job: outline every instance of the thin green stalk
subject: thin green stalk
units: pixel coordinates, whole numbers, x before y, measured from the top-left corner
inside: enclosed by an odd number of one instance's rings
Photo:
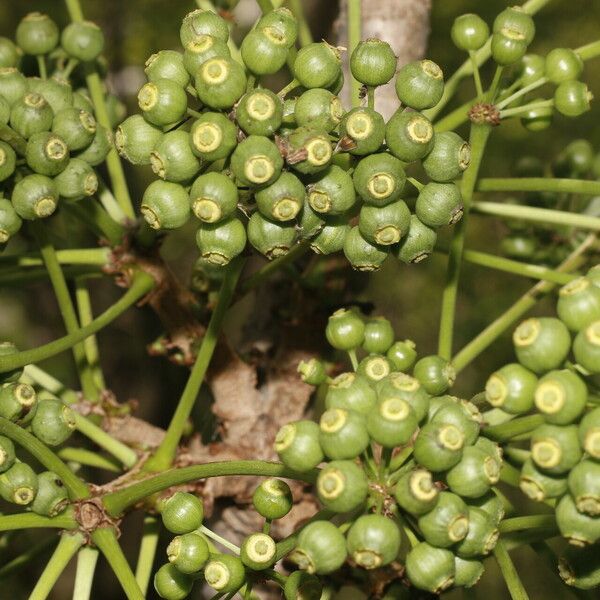
[[[46,268],[32,268],[28,269],[10,268],[0,269],[0,286],[16,286],[21,287],[29,283],[45,282],[49,276]],[[68,265],[63,270],[64,275],[68,280],[77,277],[84,277],[88,278],[97,277],[102,277],[103,274],[100,266]]]
[[[92,373],[92,377],[95,387],[100,391],[106,389],[106,385],[100,362],[100,358],[98,344],[96,336],[89,336],[83,343],[87,362]],[[90,296],[86,280],[81,278],[75,279],[75,297],[79,319],[81,326],[89,325],[93,320],[93,315]]]
[[[79,550],[77,557],[77,566],[74,585],[73,600],[90,600],[94,575],[99,554],[97,549],[89,547],[84,547]]]
[[[144,596],[137,583],[135,577],[117,540],[116,534],[113,528],[106,527],[102,527],[95,530],[92,534],[92,540],[105,557],[116,576],[128,600],[144,600]]]
[[[547,514],[545,515],[533,515],[509,518],[510,519],[504,519],[499,525],[499,529],[500,533],[509,533],[517,531],[521,531],[531,529],[542,529],[551,528],[556,525],[556,519],[554,514]]]
[[[313,42],[313,38],[305,16],[301,0],[288,0],[289,7],[298,22],[298,38],[301,46],[306,46]]]
[[[271,1],[272,0],[257,0],[257,3],[263,14],[265,14],[273,10],[273,5]]]
[[[476,99],[472,99],[458,107],[438,121],[434,123],[434,130],[437,132],[443,132],[457,129],[461,125],[467,122],[469,118],[468,116],[470,110],[476,102]]]
[[[477,213],[501,217],[509,219],[515,218],[527,221],[546,224],[552,224],[562,226],[568,226],[595,231],[600,231],[600,218],[588,215],[557,210],[501,203],[482,201],[478,201],[473,203],[472,209]]]
[[[226,548],[235,554],[239,556],[240,552],[240,548],[226,539],[211,530],[203,525],[196,531],[198,531],[208,537],[218,543],[225,548]]]
[[[42,573],[29,597],[29,600],[45,600],[49,595],[56,582],[70,561],[84,543],[85,539],[82,533],[67,533],[63,534],[53,554]]]
[[[477,62],[476,51],[469,51],[469,59],[471,63],[476,91],[478,100],[482,100],[484,93],[481,78],[479,70],[479,66]]]
[[[142,537],[137,558],[135,577],[142,594],[146,596],[153,571],[153,567],[159,540],[160,528],[160,521],[155,515],[146,515],[144,519]]]
[[[0,357],[0,373],[9,371],[56,355],[70,348],[108,325],[139,300],[153,288],[156,282],[151,276],[142,271],[138,271],[134,276],[131,286],[119,300],[88,325],[68,335],[33,349],[6,356]]]
[[[57,454],[63,461],[72,462],[87,466],[101,469],[116,473],[121,471],[120,463],[113,459],[110,459],[99,454],[83,448],[66,447],[58,450]]]
[[[60,265],[90,265],[105,266],[110,260],[111,250],[105,246],[98,248],[69,249],[61,250],[55,250],[56,257]],[[8,265],[22,267],[43,266],[43,260],[39,252],[31,252],[17,255],[12,255],[0,256],[0,265]]]
[[[239,49],[235,43],[231,36],[230,36],[227,43],[232,57],[235,60],[239,63],[243,65],[243,63]],[[206,0],[196,0],[196,5],[200,8],[207,10],[211,10],[213,12],[217,12],[217,11],[212,1]],[[232,19],[228,24],[231,33],[231,31],[235,25],[235,23]],[[195,95],[195,89],[194,92]]]
[[[174,486],[205,478],[224,476],[261,476],[290,478],[314,484],[318,473],[317,468],[304,473],[296,472],[279,463],[263,461],[241,460],[243,461],[221,461],[168,470],[107,494],[103,498],[103,502],[110,515],[119,516],[129,507],[146,497]]]
[[[544,417],[540,414],[535,414],[516,418],[504,423],[483,428],[485,436],[498,442],[505,442],[518,435],[531,431],[540,425],[544,423]]]
[[[116,222],[122,224],[126,224],[128,219],[127,216],[114,196],[112,192],[100,178],[98,184],[97,197],[100,203],[108,215]]]
[[[552,107],[554,106],[554,102],[553,98],[548,100],[540,101],[533,102],[525,105],[507,109],[500,111],[500,118],[503,119],[510,117],[519,116],[530,111],[531,110],[535,109]]]
[[[411,445],[404,448],[394,456],[392,458],[390,462],[389,469],[390,472],[393,473],[402,467],[406,462],[412,455],[413,451],[413,446]]]
[[[16,573],[31,563],[31,561],[42,555],[48,550],[54,547],[58,542],[59,537],[52,535],[39,542],[30,546],[26,551],[0,567],[0,581]]]
[[[494,555],[507,586],[512,600],[528,600],[528,596],[503,541],[499,540],[494,550]]]
[[[484,192],[548,192],[589,195],[596,195],[600,194],[600,181],[594,181],[577,179],[553,178],[542,178],[483,178],[478,181],[477,187],[477,191]]]
[[[121,242],[126,232],[125,228],[119,223],[111,218],[99,202],[91,200],[92,201],[81,202],[65,203],[61,206],[61,210],[66,210],[74,214],[78,221],[83,223],[96,235],[101,238],[105,238],[109,242],[111,246],[116,246]]]
[[[582,60],[584,61],[600,56],[600,39],[580,47],[575,50]]]
[[[78,402],[79,398],[77,392],[65,387],[64,384],[38,367],[30,364],[26,366],[24,372],[25,376],[29,378],[36,384],[44,388],[65,401],[65,402],[70,404]]]
[[[358,360],[356,352],[356,349],[352,349],[348,351],[348,354],[352,367],[353,370],[356,371],[358,367]]]
[[[530,451],[525,449],[509,446],[504,446],[503,450],[505,458],[510,459],[511,462],[521,465],[530,457],[531,453]]]
[[[51,282],[67,334],[72,334],[80,328],[80,326],[65,278],[55,252],[54,248],[49,239],[45,225],[38,221],[33,221],[30,225],[40,248],[40,252]],[[84,396],[91,401],[97,401],[99,392],[95,384],[92,371],[88,363],[83,342],[72,346],[73,356]]]
[[[57,455],[33,435],[24,429],[0,416],[0,434],[6,436],[23,448],[32,456],[38,460],[46,469],[54,472],[62,481],[72,500],[86,498],[90,495],[88,487],[82,480],[77,477]]]
[[[496,109],[501,110],[509,105],[522,96],[540,87],[549,81],[546,77],[540,77],[540,78],[528,85],[520,89],[514,93],[508,96],[501,101],[496,104]]]
[[[132,449],[121,442],[115,439],[101,428],[79,413],[74,412],[77,430],[100,447],[108,452],[122,463],[126,468],[131,468],[137,463],[138,459],[137,453]]]
[[[45,58],[43,55],[37,55],[37,62],[39,74],[40,78],[44,80],[47,79],[47,68]]]
[[[454,356],[452,363],[457,373],[466,367],[501,335],[512,326],[527,312],[536,304],[538,300],[555,288],[557,284],[547,281],[542,281],[533,286],[528,291]],[[576,270],[585,261],[582,257],[596,239],[596,234],[590,234],[567,258],[555,271],[562,272],[568,272]]]
[[[464,174],[461,184],[461,190],[464,207],[463,217],[454,230],[450,248],[445,288],[443,292],[439,333],[438,354],[445,358],[450,359],[452,352],[455,312],[459,280],[464,248],[464,244],[469,212],[476,183],[486,144],[491,131],[490,126],[473,124],[472,123],[470,141],[472,152],[470,165]]]
[[[351,56],[361,39],[362,34],[361,29],[361,0],[347,0],[347,20],[348,42],[348,56]],[[354,108],[360,105],[360,95],[361,83],[351,77],[351,103]]]
[[[504,461],[501,468],[500,475],[500,481],[501,481],[515,488],[519,487],[520,483],[520,470],[516,469],[506,461]]]
[[[31,513],[19,513],[8,515],[0,515],[0,531],[4,532],[7,531],[20,530],[32,528],[76,529],[77,523],[73,517],[72,511],[67,510],[61,514],[55,517],[47,517]]]
[[[375,94],[376,88],[373,86],[368,86],[367,89],[367,104],[368,108],[373,109],[375,109]]]
[[[224,320],[228,308],[233,298],[237,283],[245,261],[239,258],[230,266],[221,286],[216,306],[213,312],[199,350],[198,355],[165,436],[156,452],[147,462],[144,466],[144,471],[162,471],[170,467],[173,460],[187,421],[190,415],[213,354]]]

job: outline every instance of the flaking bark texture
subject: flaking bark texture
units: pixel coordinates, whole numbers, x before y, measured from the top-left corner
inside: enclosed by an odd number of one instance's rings
[[[389,43],[398,57],[398,67],[423,57],[426,50],[430,30],[429,19],[431,8],[431,0],[362,0],[362,39],[379,38]],[[376,109],[387,119],[397,110],[399,103],[392,80],[388,85],[379,87],[376,92]],[[339,45],[348,47],[347,26],[347,0],[340,0],[340,12],[334,27]],[[349,81],[348,69],[347,58],[345,66],[346,72],[346,81]],[[348,84],[345,91],[348,95]],[[349,96],[345,98],[347,105]]]

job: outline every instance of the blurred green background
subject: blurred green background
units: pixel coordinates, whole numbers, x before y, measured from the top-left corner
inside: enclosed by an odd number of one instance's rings
[[[121,91],[130,111],[135,109],[135,94],[143,78],[142,64],[149,55],[161,48],[177,48],[180,19],[194,6],[193,0],[83,0],[85,16],[98,22],[107,33],[106,53],[115,90]],[[123,316],[100,339],[102,361],[118,399],[141,398],[140,414],[158,424],[165,424],[172,411],[172,400],[183,385],[186,371],[146,355],[145,348],[161,331],[149,310]],[[440,297],[447,259],[439,254],[418,266],[405,266],[389,260],[382,271],[361,279],[360,300],[374,303],[377,312],[393,320],[398,336],[414,338],[421,354],[436,352]],[[570,140],[585,136],[600,150],[600,107],[597,103],[587,115],[573,121],[558,117],[550,131],[530,135],[518,124],[503,126],[495,131],[482,167],[484,176],[507,176],[517,157],[533,153],[548,163]],[[463,269],[456,327],[455,350],[459,349],[531,286],[532,282],[467,264]],[[25,348],[60,336],[62,327],[55,304],[45,285],[38,285],[19,290],[0,288],[0,337],[12,339]],[[553,0],[536,18],[538,34],[529,51],[542,54],[557,46],[576,47],[600,37],[600,0]],[[477,12],[491,23],[495,14],[511,3],[503,0],[433,0],[429,57],[440,64],[448,76],[465,59],[450,42],[449,29],[454,17],[465,12]],[[455,391],[468,397],[480,391],[490,371],[513,358],[509,332],[461,374]],[[0,35],[12,37],[18,20],[32,10],[48,12],[61,24],[68,22],[64,4],[58,0],[1,0],[0,5]],[[520,551],[514,556],[526,566],[520,570],[532,599],[571,597],[558,588],[549,571],[538,563],[530,550]],[[466,245],[494,253],[506,229],[490,217],[472,216]],[[166,242],[163,252],[185,278],[195,257],[192,230],[183,229]],[[335,0],[304,3],[319,10],[309,13],[315,39],[328,36],[337,7]],[[110,283],[92,283],[94,310],[99,312],[120,294]],[[477,597],[508,598],[506,589],[490,567]],[[133,197],[139,199],[151,175],[148,169],[126,167]],[[97,576],[99,585],[93,598],[120,598],[109,573],[102,567]],[[0,598],[25,599],[34,569],[22,580],[12,579],[10,597],[6,587],[0,588]],[[586,63],[584,78],[596,96],[600,98],[600,59]],[[48,361],[46,367],[69,383],[75,381],[70,366],[60,359]],[[129,521],[124,543],[131,556],[135,556],[139,523]],[[471,80],[461,86],[455,105],[466,101],[474,94]],[[70,598],[69,578],[65,576],[52,598]],[[541,302],[536,310],[540,314],[552,310],[552,301]],[[488,83],[493,73],[486,66],[482,75]],[[6,551],[0,545],[0,557]]]

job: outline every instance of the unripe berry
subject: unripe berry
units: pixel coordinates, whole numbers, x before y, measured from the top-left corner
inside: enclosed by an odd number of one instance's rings
[[[389,82],[395,74],[397,62],[397,58],[391,46],[386,42],[376,38],[371,38],[364,41],[360,41],[352,53],[350,60],[350,67],[353,77],[362,84],[373,87],[383,85]]]
[[[467,13],[456,18],[452,26],[451,32],[451,36],[454,43],[458,48],[467,51],[475,51],[480,49],[486,42],[489,36],[489,28],[486,22],[482,18],[475,14],[471,13]]]

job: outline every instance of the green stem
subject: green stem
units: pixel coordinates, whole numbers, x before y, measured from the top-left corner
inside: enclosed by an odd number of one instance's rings
[[[454,356],[452,363],[457,373],[467,366],[501,335],[516,322],[537,303],[537,301],[556,287],[555,283],[544,281],[538,283],[531,288],[518,300]],[[596,234],[590,234],[556,270],[560,272],[567,272],[575,270],[586,261],[581,257],[596,239]]]
[[[580,57],[584,61],[600,56],[600,39],[575,49],[575,51]]]
[[[375,108],[375,93],[376,87],[372,86],[368,86],[367,89],[367,107],[374,110]]]
[[[50,279],[67,333],[72,334],[78,330],[80,326],[65,278],[58,260],[53,246],[49,240],[47,233],[46,226],[39,221],[32,221],[31,228],[40,248],[40,252]],[[97,401],[99,392],[93,380],[93,374],[88,363],[83,343],[79,343],[72,346],[73,356],[84,396],[91,401]]]
[[[156,452],[147,462],[144,466],[144,471],[162,471],[169,468],[175,456],[177,448],[209,365],[223,324],[225,315],[233,297],[244,263],[244,259],[237,259],[229,268],[221,286],[217,302],[206,331],[189,377],[165,436]]]
[[[131,468],[137,463],[138,459],[137,453],[129,447],[115,439],[101,428],[79,413],[74,411],[76,423],[76,429],[99,446],[108,452],[122,463],[126,468]]]
[[[79,464],[87,466],[106,470],[112,472],[119,473],[121,470],[120,465],[116,460],[107,458],[101,455],[83,448],[66,447],[58,450],[57,454],[63,461],[79,463]]]
[[[496,104],[496,107],[499,111],[508,106],[513,102],[524,95],[540,87],[549,81],[546,77],[540,77],[540,78],[509,96],[505,98],[500,102]]]
[[[73,473],[61,459],[50,449],[33,435],[24,429],[0,416],[0,434],[6,436],[23,448],[32,456],[38,460],[46,469],[54,472],[62,481],[72,500],[86,498],[90,495],[87,485]]]
[[[53,554],[42,573],[29,597],[29,600],[45,600],[49,595],[56,582],[70,561],[85,542],[84,536],[80,533],[73,533],[71,534],[63,534]]]
[[[420,191],[426,186],[414,177],[408,177],[407,180],[417,191]]]
[[[546,529],[553,528],[556,524],[556,519],[554,514],[548,514],[544,515],[533,515],[517,517],[505,519],[499,524],[499,529],[500,533],[509,533],[517,531],[521,531],[531,529]]]
[[[300,86],[300,82],[296,79],[294,78],[276,94],[283,99],[289,92]]]
[[[476,103],[476,99],[472,99],[456,108],[434,124],[434,130],[437,132],[443,132],[457,129],[459,126],[468,121],[468,115],[471,108]]]
[[[55,517],[47,517],[31,513],[20,513],[8,515],[0,515],[0,531],[24,530],[30,528],[46,528],[69,529],[75,529],[77,524],[70,509]]]
[[[528,596],[506,548],[503,541],[499,540],[494,550],[494,555],[501,571],[509,591],[512,600],[528,600]]]
[[[99,554],[97,549],[89,547],[84,547],[79,550],[77,557],[77,567],[75,577],[73,596],[73,600],[90,600],[94,575]]]
[[[29,547],[26,551],[0,567],[0,581],[12,575],[27,566],[35,559],[57,544],[59,538],[55,535],[51,535],[40,542]]]
[[[28,269],[10,268],[0,270],[0,286],[13,286],[22,287],[28,283],[33,283],[44,282],[49,278],[46,268],[32,268]],[[102,272],[99,266],[68,265],[63,269],[64,276],[68,279],[79,277],[93,278],[94,277],[102,277]]]
[[[64,384],[41,369],[34,365],[26,365],[24,372],[25,376],[31,379],[36,384],[44,388],[65,401],[66,403],[71,404],[79,401],[78,393],[73,390],[66,388]]]
[[[403,466],[406,462],[412,455],[413,451],[413,446],[411,445],[406,447],[394,456],[392,458],[389,465],[389,470],[392,474]]]
[[[47,70],[45,58],[43,55],[37,55],[37,62],[39,74],[40,78],[44,80],[47,79]]]
[[[470,207],[485,147],[491,131],[490,126],[473,124],[472,123],[470,141],[472,152],[471,164],[465,172],[461,184],[461,190],[464,207],[463,217],[454,230],[450,248],[446,281],[442,299],[442,307],[439,332],[438,354],[445,358],[450,359],[452,352],[455,312],[466,230]]]
[[[544,423],[544,417],[540,414],[535,414],[513,419],[507,422],[492,426],[485,427],[483,431],[486,437],[499,442],[505,442],[518,435],[531,431],[540,425]]]
[[[111,250],[105,246],[100,248],[91,248],[75,249],[55,250],[56,257],[60,265],[90,265],[105,266],[110,260]],[[23,267],[40,266],[44,264],[40,253],[34,252],[15,255],[0,256],[0,265],[9,265]]]
[[[350,359],[351,364],[354,371],[356,371],[358,367],[358,361],[356,351],[356,349],[352,349],[348,351],[348,355]]]
[[[0,358],[0,373],[5,372],[52,357],[66,350],[107,326],[152,289],[155,284],[155,280],[145,272],[139,271],[135,275],[130,288],[119,300],[88,325],[73,333],[33,349],[6,356]]]
[[[301,46],[306,46],[313,42],[312,35],[306,19],[301,0],[288,0],[289,7],[298,22],[299,32],[298,38]]]
[[[140,545],[136,567],[135,577],[142,594],[146,596],[153,571],[153,567],[159,540],[160,528],[160,520],[155,516],[147,514],[144,520],[142,538]]]
[[[78,221],[82,222],[99,237],[104,238],[109,242],[111,246],[116,246],[121,242],[126,232],[124,227],[110,216],[99,202],[91,200],[91,201],[68,203],[62,203],[61,210],[65,209],[75,215]]]
[[[235,554],[239,556],[240,554],[240,548],[226,539],[211,530],[203,525],[197,530],[197,531],[218,543],[225,548],[229,550]]]
[[[588,215],[557,210],[518,205],[482,201],[474,202],[472,209],[478,213],[501,217],[509,219],[515,218],[538,223],[570,226],[595,231],[600,231],[600,218]]]
[[[143,600],[144,596],[137,583],[135,577],[119,544],[114,529],[107,527],[102,527],[95,530],[92,534],[92,540],[105,557],[116,576],[128,600]]]
[[[520,471],[511,465],[507,461],[503,461],[500,473],[500,481],[501,481],[515,488],[519,487],[520,483]]]
[[[361,31],[361,0],[347,0],[347,20],[348,42],[348,56],[351,56],[361,39],[362,32]],[[351,83],[351,103],[354,108],[360,105],[360,95],[361,83],[356,80],[352,76]]]
[[[241,460],[243,461],[222,461],[169,470],[130,485],[126,487],[107,494],[103,497],[104,504],[110,515],[115,516],[121,515],[124,510],[146,497],[175,485],[179,485],[201,479],[223,476],[260,476],[289,478],[314,484],[318,473],[316,469],[303,473],[296,472],[279,463],[263,461]]]
[[[500,118],[504,119],[509,117],[518,116],[529,111],[533,109],[545,108],[554,106],[554,102],[553,98],[548,100],[540,101],[530,103],[525,105],[503,110],[500,113]]]
[[[483,178],[478,181],[477,187],[477,191],[484,192],[550,192],[576,194],[591,195],[596,195],[600,194],[600,181],[593,181],[576,179],[546,178]]]
[[[112,192],[100,178],[98,184],[97,198],[108,215],[116,222],[123,225],[127,224],[128,219]]]
[[[477,98],[480,102],[483,97],[484,93],[479,70],[479,66],[477,62],[476,51],[469,51],[469,58],[473,72],[474,81],[477,95]]]

